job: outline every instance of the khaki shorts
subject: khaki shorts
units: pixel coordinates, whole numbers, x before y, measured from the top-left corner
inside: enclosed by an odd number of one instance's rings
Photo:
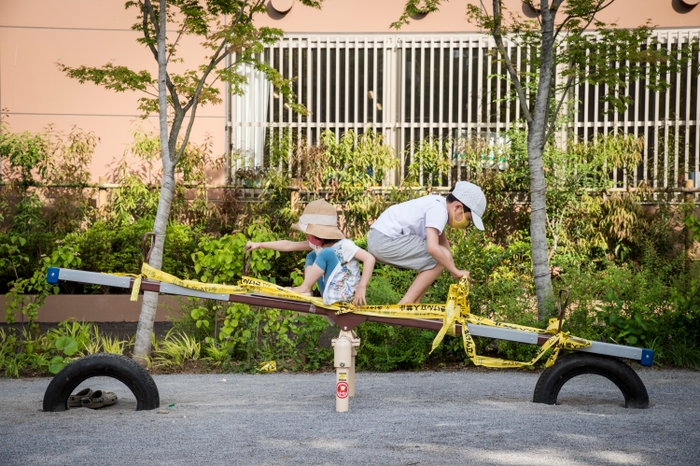
[[[428,253],[426,240],[415,235],[404,235],[394,238],[389,237],[376,230],[372,229],[368,236],[368,252],[373,255],[378,262],[402,268],[423,271],[432,269],[438,265],[437,261]]]

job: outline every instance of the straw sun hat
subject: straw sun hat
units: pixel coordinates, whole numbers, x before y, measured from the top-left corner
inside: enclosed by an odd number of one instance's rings
[[[319,199],[308,204],[305,209],[297,224],[292,225],[293,228],[321,239],[342,239],[346,236],[337,228],[337,211],[335,207],[323,199]]]

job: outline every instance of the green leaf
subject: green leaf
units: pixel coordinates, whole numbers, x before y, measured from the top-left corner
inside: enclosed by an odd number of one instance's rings
[[[60,356],[54,356],[51,360],[49,364],[49,372],[54,375],[61,371],[65,366],[64,359]]]
[[[78,345],[77,341],[73,338],[69,336],[64,335],[56,340],[56,347],[59,351],[63,351],[67,355],[71,355],[75,354],[78,350]]]

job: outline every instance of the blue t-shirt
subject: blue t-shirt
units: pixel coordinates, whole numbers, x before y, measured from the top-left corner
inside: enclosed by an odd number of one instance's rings
[[[317,282],[320,291],[322,296],[325,289],[325,284],[331,273],[339,263],[338,257],[337,256],[332,248],[323,248],[318,254],[314,251],[312,251],[307,255],[305,267],[307,267],[314,264],[321,268],[324,272]]]
[[[341,301],[346,302],[351,301],[360,282],[360,273],[358,261],[353,257],[359,249],[351,240],[342,239],[330,247],[324,248],[318,252],[314,251],[307,254],[305,268],[314,264],[323,270],[323,274],[317,282],[325,304],[330,304]]]

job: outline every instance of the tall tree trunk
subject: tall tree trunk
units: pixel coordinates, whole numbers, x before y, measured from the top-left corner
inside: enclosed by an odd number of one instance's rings
[[[531,216],[530,230],[532,245],[532,256],[534,280],[536,292],[538,309],[538,316],[541,320],[547,318],[549,313],[548,304],[552,302],[553,292],[548,260],[548,250],[546,230],[546,185],[542,159],[545,142],[545,135],[548,121],[554,57],[554,18],[547,1],[542,0],[542,38],[541,61],[537,94],[531,121],[529,127],[527,144],[530,176]]]
[[[542,159],[543,146],[531,135],[528,139],[528,155],[530,167],[530,174],[531,220],[530,224],[531,246],[534,279],[537,301],[539,319],[543,320],[549,316],[548,303],[551,303],[553,292],[548,260],[548,248],[546,232],[546,189]],[[534,134],[531,130],[530,135]]]
[[[165,235],[175,187],[174,172],[171,165],[167,173],[163,174],[161,185],[161,193],[153,231],[155,233],[154,246],[150,256],[149,265],[157,269],[161,269],[162,265]],[[145,365],[145,358],[151,353],[152,335],[158,302],[158,293],[145,291],[143,295],[143,301],[135,338],[133,357],[140,365]]]
[[[167,76],[166,35],[166,0],[160,0],[159,17],[159,28],[157,36],[157,42],[159,71],[158,84],[161,154],[163,165],[163,176],[161,182],[161,192],[153,230],[155,234],[154,247],[148,264],[157,269],[161,269],[164,247],[165,235],[175,187],[174,168],[169,141],[168,127],[167,88],[166,82]],[[147,357],[151,350],[151,340],[158,302],[158,293],[152,292],[144,292],[143,302],[136,333],[133,357],[139,364],[145,366]]]

